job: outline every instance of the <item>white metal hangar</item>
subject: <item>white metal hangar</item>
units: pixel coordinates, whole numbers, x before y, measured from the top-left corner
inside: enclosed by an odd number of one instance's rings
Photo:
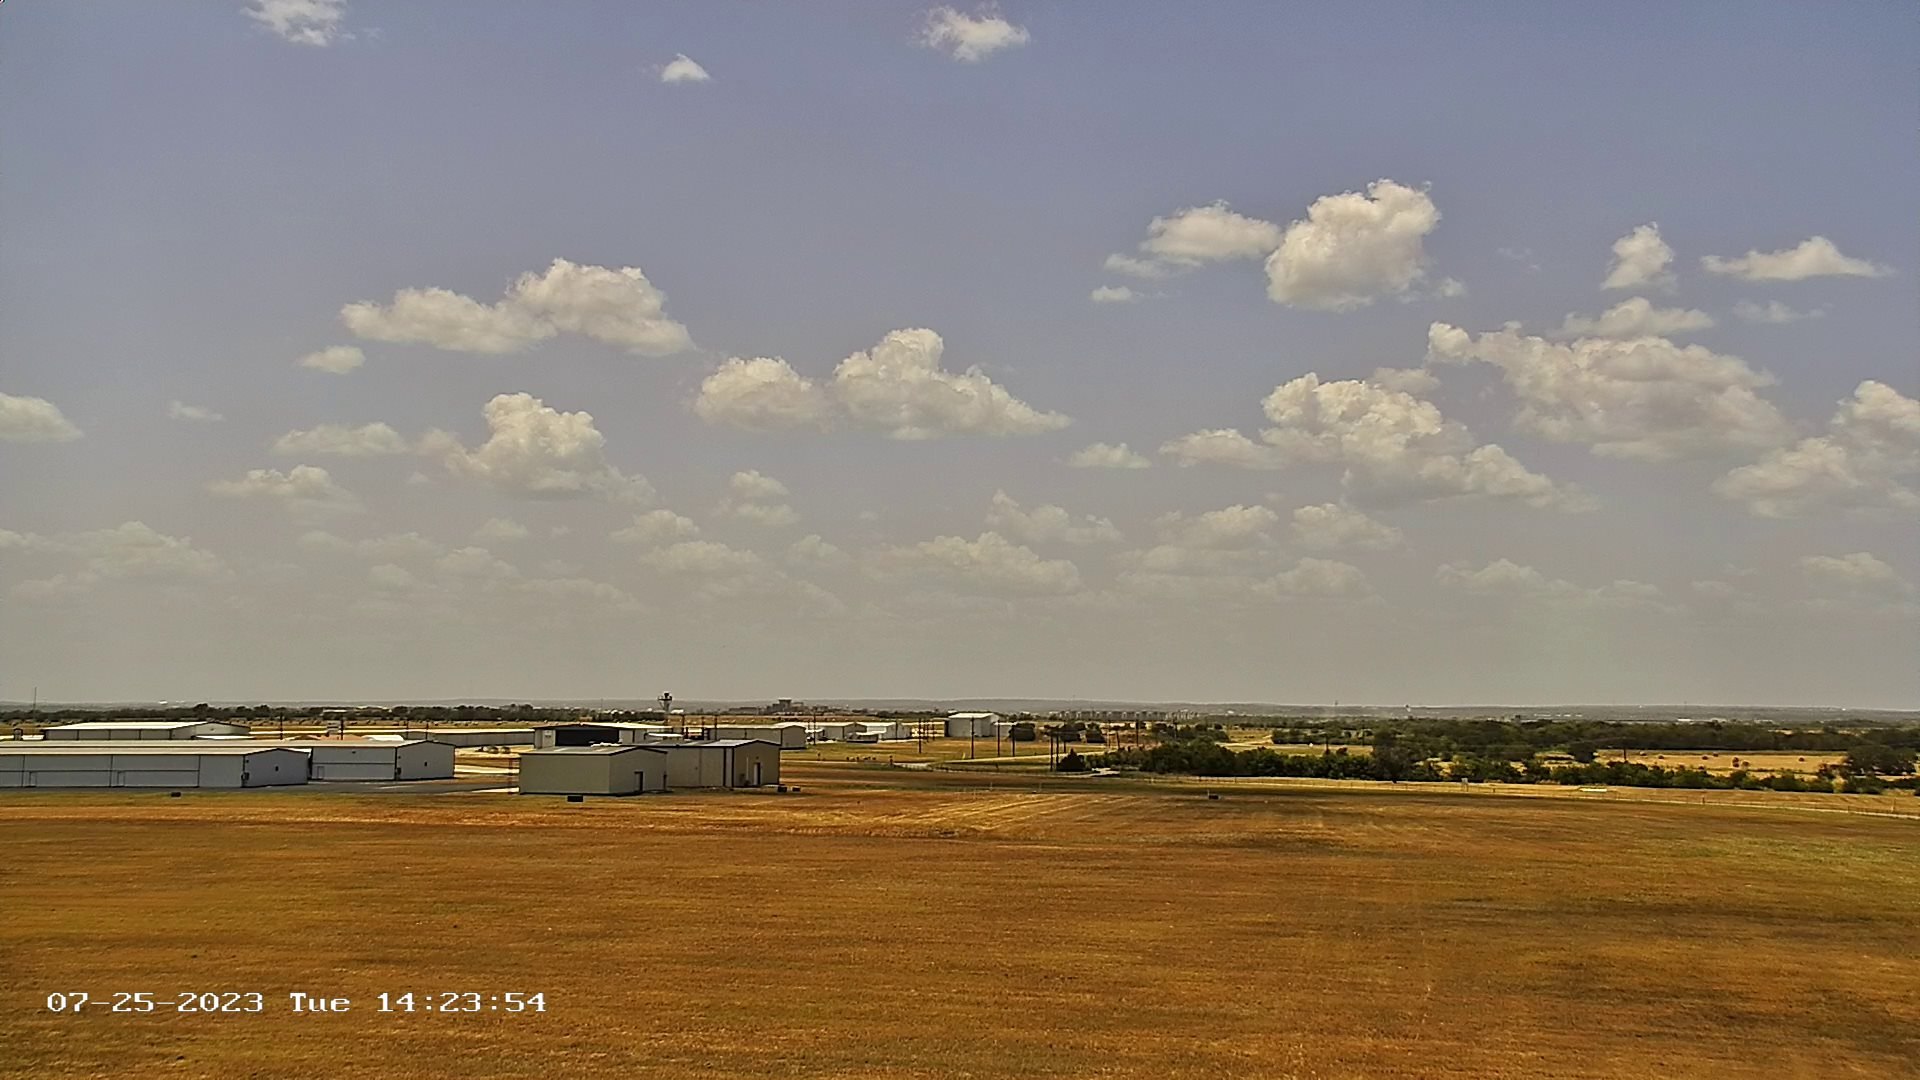
[[[409,740],[420,740],[437,742],[460,747],[470,747],[534,745],[534,728],[470,728],[448,727],[444,728],[409,728],[404,731],[404,737]]]
[[[754,787],[779,783],[780,748],[773,743],[756,740],[710,740],[693,742],[655,744],[655,748],[667,754],[666,784],[668,788],[721,788]]]
[[[717,725],[712,728],[712,739],[739,741],[748,740],[768,742],[781,749],[801,749],[807,745],[807,725],[798,721],[770,725]]]
[[[984,737],[991,738],[995,736],[998,724],[1004,719],[1000,714],[989,712],[956,712],[948,716],[945,721],[945,733],[947,737],[954,738]]]
[[[45,738],[51,740],[105,740],[109,741],[180,740],[214,736],[246,736],[250,729],[241,725],[209,721],[115,720],[75,722],[47,728],[42,732]]]
[[[307,783],[309,776],[309,754],[287,747],[237,745],[232,743],[167,740],[148,745],[0,742],[0,788],[244,788]]]
[[[551,746],[528,751],[518,756],[519,790],[521,794],[624,795],[665,789],[668,757],[663,749],[641,744],[605,743],[581,746]]]
[[[310,779],[314,781],[387,781],[449,779],[454,776],[455,748],[448,744],[418,740],[376,741],[372,740],[332,739],[289,740],[258,741],[253,744],[305,751],[310,757]]]

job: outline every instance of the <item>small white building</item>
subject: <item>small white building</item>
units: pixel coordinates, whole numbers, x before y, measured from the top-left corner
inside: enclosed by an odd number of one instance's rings
[[[877,721],[864,721],[860,723],[861,730],[875,736],[874,741],[912,741],[915,737],[911,725],[900,721],[881,720]],[[867,740],[848,740],[852,741],[869,741]]]
[[[659,748],[637,744],[604,743],[589,745],[555,746],[534,749],[518,755],[519,789],[520,794],[623,795],[664,790],[667,778],[667,753]]]
[[[805,747],[807,742],[806,724],[798,722],[788,722],[772,725],[715,725],[710,738],[715,741],[757,741],[770,743],[779,749],[800,749]]]
[[[44,738],[51,740],[93,740],[116,741],[178,740],[212,736],[247,736],[251,730],[246,726],[220,722],[184,720],[115,720],[78,722],[54,726],[43,730]]]
[[[147,740],[139,744],[89,745],[90,741],[0,742],[0,788],[246,788],[307,783],[311,758],[305,751],[286,747],[178,740]]]
[[[957,712],[949,715],[945,721],[945,735],[950,738],[993,738],[1004,719],[1000,714],[989,712]]]
[[[851,733],[859,731],[861,727],[857,721],[845,721],[837,720],[817,722],[811,725],[811,739],[816,742],[825,742],[846,741]]]

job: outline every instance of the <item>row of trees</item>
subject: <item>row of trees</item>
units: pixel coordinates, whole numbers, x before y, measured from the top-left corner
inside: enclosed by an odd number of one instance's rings
[[[1369,742],[1375,746],[1400,746],[1421,757],[1478,757],[1520,762],[1547,751],[1564,752],[1584,763],[1592,760],[1600,749],[1683,751],[1782,752],[1846,752],[1864,748],[1920,749],[1920,725],[1780,730],[1759,725],[1731,723],[1631,723],[1573,720],[1530,720],[1518,717],[1505,720],[1387,719],[1362,727],[1338,725],[1297,725],[1274,728],[1270,736],[1275,744]]]
[[[1692,767],[1667,767],[1624,761],[1554,764],[1533,757],[1521,763],[1488,757],[1464,757],[1449,762],[1418,758],[1402,746],[1388,746],[1367,754],[1349,754],[1344,748],[1315,754],[1293,754],[1264,749],[1237,752],[1204,740],[1184,739],[1144,748],[1111,750],[1100,761],[1106,765],[1152,773],[1231,777],[1302,777],[1388,781],[1458,781],[1700,789],[1765,789],[1789,791],[1843,791],[1876,793],[1891,787],[1913,788],[1920,794],[1920,781],[1909,779],[1888,783],[1880,779],[1880,773],[1901,773],[1899,769],[1873,770],[1864,761],[1803,776],[1790,770],[1767,776],[1740,769],[1723,775]],[[1904,759],[1906,775],[1914,772],[1911,752]]]

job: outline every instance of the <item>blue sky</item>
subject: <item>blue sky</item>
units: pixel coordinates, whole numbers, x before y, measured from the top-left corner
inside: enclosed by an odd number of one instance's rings
[[[15,3],[0,10],[0,698],[491,696],[1005,695],[1308,701],[1759,701],[1912,706],[1920,695],[1916,266],[1920,52],[1904,5],[1212,5],[1174,17],[1164,5],[685,4]],[[1633,283],[1603,290],[1619,241],[1651,222],[1668,253]],[[474,302],[428,327],[401,317],[404,293],[437,287]],[[1148,249],[1188,226],[1217,201],[1236,215],[1182,256]],[[841,363],[914,328],[939,336],[897,340],[910,372]],[[1070,467],[1090,444],[1124,444],[1149,468]],[[1275,419],[1261,403],[1283,385],[1324,413]],[[338,374],[295,361],[349,346],[364,362]],[[1604,332],[1565,323],[1639,300]],[[1237,430],[1233,454],[1183,438]],[[679,54],[709,78],[662,82]],[[520,334],[475,352],[475,325]],[[1117,253],[1154,277],[1105,269]]]

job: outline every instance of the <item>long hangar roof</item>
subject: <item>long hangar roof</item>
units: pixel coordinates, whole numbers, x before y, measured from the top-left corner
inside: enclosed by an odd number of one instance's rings
[[[72,756],[140,756],[155,754],[232,756],[261,753],[281,749],[297,749],[265,743],[254,745],[238,745],[223,742],[219,743],[148,741],[101,741],[55,742],[0,741],[0,755],[23,750],[37,756],[67,755]]]
[[[130,728],[159,729],[177,729],[198,726],[205,724],[225,724],[225,721],[203,720],[147,720],[132,719],[109,721],[84,721],[54,725],[57,730],[96,730]]]
[[[619,743],[617,744],[599,744],[583,746],[561,746],[540,748],[526,752],[530,754],[553,755],[604,756],[642,750],[656,752],[665,752],[662,748],[654,745],[638,743]]]

